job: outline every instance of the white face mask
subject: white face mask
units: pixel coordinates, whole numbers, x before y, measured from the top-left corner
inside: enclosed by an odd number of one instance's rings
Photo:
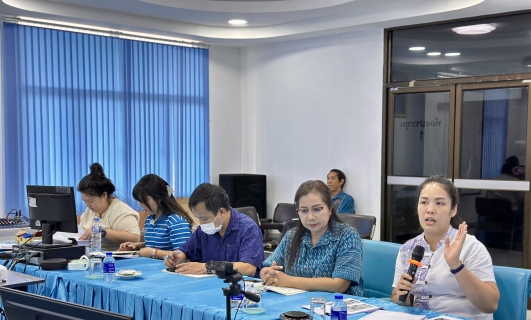
[[[214,223],[215,219],[210,223],[204,224],[200,226],[202,231],[208,235],[213,235],[221,230],[223,226],[223,219],[222,217],[221,222],[219,227],[215,227]]]

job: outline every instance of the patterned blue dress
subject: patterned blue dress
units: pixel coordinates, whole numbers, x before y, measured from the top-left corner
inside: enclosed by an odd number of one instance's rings
[[[362,296],[363,290],[363,277],[362,268],[363,248],[361,239],[357,231],[348,224],[333,221],[332,232],[329,228],[326,233],[321,237],[315,245],[312,245],[310,230],[305,229],[302,237],[302,241],[298,257],[296,257],[292,266],[287,273],[289,276],[312,278],[324,277],[333,278],[340,278],[352,281],[345,294]],[[264,267],[270,267],[274,261],[279,265],[283,266],[285,271],[287,268],[289,252],[293,239],[295,233],[295,229],[291,229],[284,237],[276,249],[263,264]]]

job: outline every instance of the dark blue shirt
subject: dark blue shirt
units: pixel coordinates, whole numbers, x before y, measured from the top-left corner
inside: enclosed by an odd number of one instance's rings
[[[262,232],[256,223],[249,217],[231,208],[231,218],[225,233],[223,237],[220,236],[219,232],[213,235],[208,235],[202,231],[200,226],[196,229],[185,244],[179,248],[191,262],[223,261],[232,262],[243,262],[248,263],[256,267],[258,276],[264,260],[264,256]]]

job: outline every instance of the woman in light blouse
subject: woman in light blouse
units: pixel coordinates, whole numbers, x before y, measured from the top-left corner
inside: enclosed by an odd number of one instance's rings
[[[421,308],[448,313],[475,319],[493,319],[492,313],[496,311],[500,295],[495,280],[491,257],[483,244],[473,236],[467,234],[467,224],[461,221],[457,215],[459,201],[457,190],[451,181],[442,176],[432,176],[424,181],[419,187],[418,204],[418,214],[420,224],[424,231],[421,235],[405,243],[400,249],[396,264],[392,296],[392,301],[398,302],[400,296],[412,292],[405,304]],[[421,262],[422,266],[417,271],[415,280],[407,274],[408,262],[416,245],[424,247],[425,253]]]

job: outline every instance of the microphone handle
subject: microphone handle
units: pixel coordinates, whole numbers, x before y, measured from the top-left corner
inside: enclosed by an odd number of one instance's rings
[[[414,280],[418,266],[411,263],[407,274],[410,275]],[[409,290],[407,293],[399,296],[399,302],[405,303],[407,298],[409,294]],[[412,283],[413,280],[405,280],[411,283]]]
[[[260,300],[260,296],[254,293],[249,292],[241,290],[244,296],[245,297],[251,301],[255,302],[259,302]]]

